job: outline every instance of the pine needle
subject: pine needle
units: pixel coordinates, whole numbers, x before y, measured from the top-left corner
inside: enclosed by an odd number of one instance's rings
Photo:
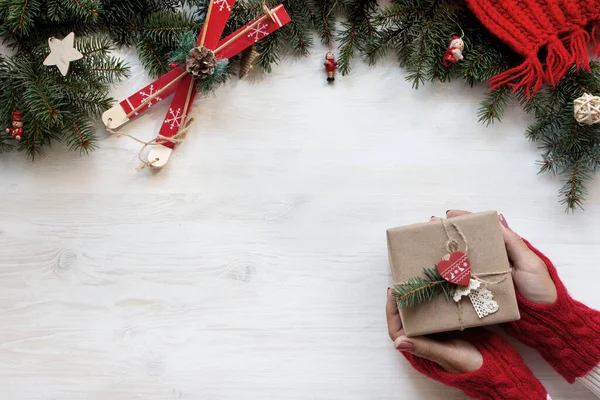
[[[424,269],[424,273],[425,277],[414,277],[394,286],[394,297],[396,300],[399,308],[404,308],[411,307],[431,301],[441,294],[443,294],[447,300],[452,296],[455,286],[451,283],[443,279],[438,273],[436,268]]]

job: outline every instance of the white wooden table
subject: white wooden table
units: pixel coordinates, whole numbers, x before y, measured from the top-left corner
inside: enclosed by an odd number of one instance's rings
[[[477,105],[485,88],[471,89],[459,82],[450,85],[434,84],[414,92],[392,59],[372,69],[357,62],[353,73],[327,86],[322,65],[326,49],[318,46],[309,58],[284,60],[269,76],[232,81],[211,97],[195,102],[192,131],[163,170],[136,172],[138,144],[127,138],[108,137],[99,125],[99,149],[86,158],[57,145],[33,163],[16,153],[0,155],[0,399],[11,400],[303,399],[464,399],[462,394],[417,374],[393,348],[386,331],[384,308],[386,287],[391,283],[385,239],[385,228],[426,220],[453,207],[477,211],[499,209],[512,227],[547,253],[556,262],[564,282],[579,300],[600,309],[597,287],[600,279],[600,180],[591,184],[585,212],[568,215],[556,201],[561,179],[536,175],[539,151],[523,137],[529,118],[515,107],[502,123],[487,128],[477,123]],[[535,353],[517,344],[527,362],[555,399],[594,399],[580,384],[569,386]],[[161,123],[168,101],[122,130],[146,139],[153,138]],[[114,98],[121,98],[149,81],[132,52],[125,55],[133,62],[133,78],[114,88]]]

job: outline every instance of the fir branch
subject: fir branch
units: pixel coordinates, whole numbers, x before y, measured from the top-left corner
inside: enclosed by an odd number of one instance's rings
[[[367,43],[363,52],[366,60],[369,65],[373,65],[384,57],[394,45],[400,42],[401,37],[405,36],[407,29],[406,27],[390,28],[386,28],[375,31],[373,38]]]
[[[96,141],[95,133],[92,125],[88,123],[84,123],[72,120],[67,125],[67,137],[66,144],[73,150],[79,150],[79,152],[87,154],[96,148],[95,140]]]
[[[8,5],[8,11],[6,21],[7,25],[8,35],[13,34],[17,36],[22,36],[28,34],[33,24],[34,19],[40,11],[41,7],[41,2],[37,0],[19,0],[15,1],[5,0]],[[3,29],[2,36],[7,36]]]
[[[111,48],[111,44],[110,40],[106,37],[97,35],[89,37],[77,38],[75,42],[75,46],[82,54],[85,57],[93,55],[106,55],[110,53]]]
[[[43,130],[37,120],[28,118],[24,114],[23,119],[24,127],[28,128],[25,130],[22,138],[19,142],[19,150],[25,150],[27,155],[34,161],[36,156],[41,156],[45,154],[43,148],[44,143],[45,143]]]
[[[291,21],[285,26],[282,29],[287,41],[291,44],[294,51],[300,56],[305,56],[309,54],[309,49],[313,43],[308,28],[312,26],[310,9],[306,9],[306,2],[298,2],[288,0],[283,3],[291,17]]]
[[[417,33],[417,38],[416,49],[411,56],[412,62],[411,73],[407,75],[406,80],[412,82],[412,86],[414,89],[418,89],[420,84],[424,84],[427,75],[426,71],[428,60],[426,52],[428,45],[429,28],[430,22],[424,22],[421,31]]]
[[[180,34],[194,28],[195,26],[190,15],[180,12],[175,13],[169,12],[158,12],[149,16],[146,24],[141,30],[143,37],[163,46],[169,46],[173,47],[177,45]]]
[[[98,18],[102,11],[102,6],[100,2],[95,0],[61,0],[61,6],[72,13],[74,15],[81,18],[85,21],[92,20]]]
[[[439,274],[436,268],[423,269],[425,277],[414,277],[394,286],[394,297],[396,300],[399,308],[406,308],[425,303],[435,299],[438,295],[443,294],[447,300],[451,297],[454,291],[455,285],[443,279]]]
[[[128,74],[128,68],[122,60],[110,56],[105,49],[106,38],[85,38],[78,42],[83,48],[96,49],[81,59],[72,63],[69,73],[63,77],[56,68],[44,66],[42,62],[48,52],[46,43],[24,51],[20,51],[8,59],[0,59],[0,84],[4,90],[0,92],[0,117],[7,127],[10,123],[12,111],[20,110],[23,114],[23,137],[16,147],[33,159],[37,156],[44,154],[44,148],[63,138],[72,149],[87,152],[94,149],[95,131],[91,119],[97,117],[110,106],[112,100],[108,95],[108,83],[121,79]],[[0,140],[0,149],[7,150],[5,144],[9,139],[4,136]]]
[[[555,154],[551,152],[542,155],[542,161],[538,161],[537,163],[540,167],[539,174],[547,172],[551,172],[555,175],[559,173],[560,171],[565,169],[565,165],[568,165],[569,159],[568,155],[562,154]]]
[[[308,20],[308,21],[314,29],[317,25],[317,11],[318,7],[313,1],[309,0],[295,0],[291,1],[286,1],[285,4],[288,7],[294,4],[293,13],[299,15]]]
[[[338,57],[339,69],[342,75],[347,75],[351,70],[351,61],[355,54],[355,51],[362,51],[373,37],[375,30],[370,20],[376,8],[377,4],[377,0],[346,0],[342,2],[347,15],[347,21],[341,24],[342,28],[338,35],[338,39],[340,43],[340,57]]]
[[[503,117],[506,106],[512,97],[511,89],[505,85],[488,92],[485,99],[481,102],[481,106],[478,112],[479,122],[484,123],[487,125],[492,124],[497,121],[501,121]]]
[[[492,77],[510,68],[509,59],[489,42],[485,42],[479,41],[468,48],[464,61],[457,65],[457,68],[463,76],[467,83],[471,86],[485,82]]]
[[[14,143],[11,143],[12,139],[8,134],[0,132],[0,154],[11,151],[14,147]]]
[[[564,198],[559,202],[566,206],[566,211],[574,211],[575,207],[583,210],[583,202],[587,194],[587,190],[585,186],[585,182],[591,179],[589,166],[582,160],[578,160],[570,169],[568,178],[564,186],[560,189],[559,194]]]
[[[100,59],[92,59],[91,62],[86,69],[88,73],[94,76],[94,80],[100,83],[113,83],[122,80],[129,76],[129,68],[125,61],[114,57],[107,57]]]
[[[140,37],[141,30],[146,24],[150,15],[161,12],[176,12],[181,3],[177,0],[101,0],[103,5],[104,12],[101,16],[101,24],[105,31],[120,45],[131,45],[136,44]]]
[[[195,47],[196,43],[197,34],[192,31],[187,31],[180,35],[177,48],[173,50],[170,55],[169,62],[172,63],[181,64],[185,63],[187,57],[190,51]]]
[[[157,77],[169,71],[168,66],[168,59],[169,49],[166,49],[156,43],[153,42],[148,39],[144,39],[138,43],[137,47],[138,55],[142,64],[151,76]]]
[[[196,82],[196,88],[201,94],[205,96],[213,92],[216,87],[221,84],[225,82],[228,78],[230,73],[229,62],[226,58],[218,61],[215,67],[214,73],[208,77],[204,79],[198,79]]]
[[[592,173],[597,173],[600,168],[600,140],[592,145],[590,150],[589,151],[589,158],[591,165]],[[596,129],[596,134],[595,132],[596,137],[600,138],[600,129]]]
[[[268,36],[257,43],[257,50],[260,54],[257,64],[261,69],[267,72],[271,72],[271,65],[279,63],[280,57],[281,46],[284,42],[284,39],[280,30],[272,33]]]
[[[316,8],[315,17],[317,30],[322,43],[327,44],[331,43],[333,39],[335,26],[335,14],[336,8],[340,6],[339,3],[340,0],[320,0],[320,5]]]

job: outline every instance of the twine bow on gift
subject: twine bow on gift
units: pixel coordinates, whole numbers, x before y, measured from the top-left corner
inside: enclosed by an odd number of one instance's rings
[[[460,228],[453,221],[445,219],[441,219],[442,225],[448,239],[446,243],[446,249],[451,253],[459,251],[459,245],[457,241],[451,237],[447,225],[448,221],[456,231],[464,243],[465,247],[465,252],[468,256],[469,251],[468,242],[464,234]],[[472,274],[473,277],[484,283],[492,285],[502,283],[506,278],[506,274],[512,273],[512,270],[508,270],[489,272],[477,274]],[[489,276],[494,276],[497,275],[503,275],[502,279],[498,281],[492,282],[480,278],[484,277]]]
[[[512,271],[508,270],[487,272],[478,274],[471,274],[471,278],[467,287],[462,289],[456,289],[453,295],[453,298],[457,306],[460,330],[465,330],[462,306],[462,296],[468,296],[477,314],[480,319],[490,314],[497,312],[499,308],[498,304],[493,299],[492,293],[481,284],[494,285],[504,282]],[[449,253],[447,256],[449,258],[451,254],[459,251],[460,249],[458,241],[451,237],[447,224],[452,226],[464,243],[464,253],[468,258],[468,242],[465,235],[457,224],[452,220],[440,219],[447,238],[446,247]],[[501,280],[493,281],[489,281],[482,278],[483,277],[502,275]]]
[[[459,251],[459,245],[457,241],[451,237],[446,223],[447,219],[441,219],[442,225],[444,229],[446,235],[448,239],[446,243],[446,248],[450,254]],[[464,234],[460,228],[452,221],[448,221],[456,231],[465,244],[465,253],[468,254],[468,243]]]

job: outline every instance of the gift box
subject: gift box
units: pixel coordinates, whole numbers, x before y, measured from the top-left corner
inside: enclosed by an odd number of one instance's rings
[[[481,286],[468,295],[460,296],[470,291],[467,287],[452,284],[444,280],[445,288],[452,287],[452,291],[440,290],[428,301],[408,306],[399,302],[399,309],[406,336],[414,336],[514,321],[520,318],[510,267],[496,211],[463,215],[450,219],[416,224],[387,230],[388,251],[394,286],[410,282],[415,283],[414,278],[426,278],[438,270],[437,283],[442,275],[454,281],[462,279],[461,285]],[[470,266],[470,276],[465,280],[464,268]],[[449,252],[454,255],[447,261],[441,261],[449,258]],[[482,311],[481,307],[488,307],[487,311]],[[489,299],[490,291],[494,301]],[[453,297],[459,296],[459,300],[455,301]]]

